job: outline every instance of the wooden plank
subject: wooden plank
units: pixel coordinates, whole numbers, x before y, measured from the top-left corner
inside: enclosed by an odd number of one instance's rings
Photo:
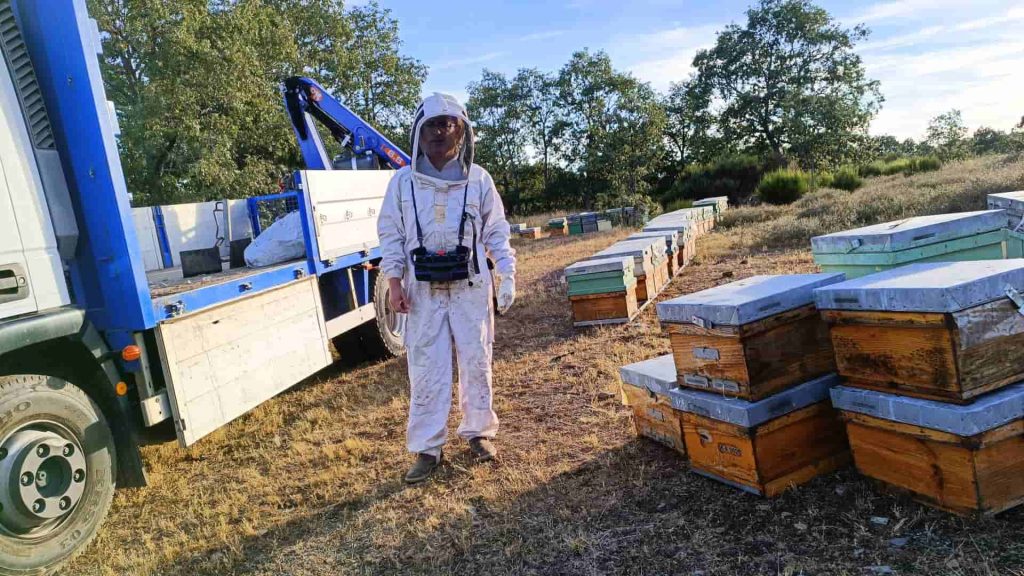
[[[646,274],[648,275],[636,276],[637,282],[636,291],[636,297],[638,302],[645,302],[652,299],[657,296],[658,291],[654,284],[655,284],[655,278],[653,274]]]
[[[669,325],[670,342],[677,373],[679,385],[698,389],[707,387],[693,386],[685,382],[685,375],[693,374],[736,382],[740,388],[738,395],[745,397],[750,395],[749,378],[743,344],[738,337],[720,336],[698,336],[673,332],[678,325]],[[713,351],[711,356],[698,356],[698,350],[704,353]],[[716,354],[718,359],[712,359]]]
[[[941,326],[917,327],[866,325],[832,325],[831,336],[838,372],[844,377],[887,385],[897,388],[907,387],[922,390],[955,391],[959,389],[957,367],[953,337],[950,331]]]
[[[1024,354],[1007,352],[1014,350],[1024,350],[1024,319],[1010,299],[1004,299],[951,314],[958,331],[959,352],[957,356],[961,389],[966,390],[989,386],[994,383],[1010,384],[1024,379]]]
[[[805,475],[816,468],[816,464],[848,451],[845,429],[842,421],[827,399],[768,422],[761,426],[755,431],[754,442],[755,457],[762,480],[766,484],[772,481],[789,476],[798,471],[807,469],[788,480],[793,481],[799,478],[811,479]]]
[[[909,491],[947,509],[958,510],[973,510],[979,507],[978,490],[974,465],[974,454],[971,449],[946,442],[924,439],[889,429],[866,425],[854,420],[847,422],[847,434],[856,467],[863,475]]]
[[[894,312],[862,311],[830,310],[822,310],[820,313],[823,319],[830,324],[839,325],[860,324],[890,326],[894,325],[919,326],[950,326],[951,322],[946,314],[940,313]]]
[[[1007,438],[979,449],[975,455],[975,467],[978,478],[980,498],[980,510],[987,514],[994,514],[1013,507],[1024,502],[1024,435],[1018,425],[1016,435]]]
[[[573,311],[573,319],[577,322],[581,322],[621,318],[630,319],[636,314],[637,308],[636,290],[628,290],[620,292],[609,295],[591,295],[570,297]]]
[[[639,406],[633,406],[633,416],[634,428],[638,436],[649,438],[671,448],[686,457],[687,453],[682,431],[681,414],[663,401],[659,401]]]
[[[684,413],[682,417],[684,442],[693,468],[700,469],[728,480],[760,490],[760,480],[757,469],[750,430],[731,424],[718,421],[691,413]]]

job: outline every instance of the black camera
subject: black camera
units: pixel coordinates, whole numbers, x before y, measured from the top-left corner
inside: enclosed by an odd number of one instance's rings
[[[410,251],[416,280],[428,282],[445,282],[469,279],[470,261],[472,257],[472,251],[466,246],[458,245],[453,253],[430,253],[422,246]]]

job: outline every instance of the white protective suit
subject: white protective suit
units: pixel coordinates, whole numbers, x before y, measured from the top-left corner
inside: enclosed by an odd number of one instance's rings
[[[495,437],[499,422],[492,406],[492,346],[494,335],[492,294],[494,289],[487,263],[487,252],[493,258],[497,274],[511,281],[515,273],[515,253],[509,243],[510,227],[505,218],[503,205],[489,172],[473,163],[473,132],[465,109],[451,96],[436,93],[423,101],[416,113],[412,134],[412,165],[398,170],[389,183],[378,223],[378,231],[382,252],[381,271],[388,278],[401,278],[410,305],[404,338],[407,350],[411,400],[407,432],[408,451],[438,456],[447,438],[447,422],[451,405],[453,340],[459,367],[459,400],[463,420],[457,431],[462,438]],[[414,191],[424,245],[429,252],[453,251],[457,243],[465,196],[466,222],[463,245],[470,246],[476,237],[469,279],[438,284],[416,280],[410,253],[419,246],[412,195]],[[436,116],[460,117],[466,129],[457,167],[450,164],[438,172],[420,151],[419,138],[424,122]]]

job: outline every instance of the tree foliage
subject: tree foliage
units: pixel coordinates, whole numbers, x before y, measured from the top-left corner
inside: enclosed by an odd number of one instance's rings
[[[89,8],[104,34],[103,70],[108,93],[120,112],[122,158],[128,184],[138,204],[182,202],[255,195],[275,190],[279,178],[301,163],[277,86],[286,76],[299,74],[311,76],[388,134],[404,143],[404,126],[416,104],[426,67],[400,54],[396,20],[375,4],[345,11],[340,0],[89,0]]]
[[[942,161],[960,160],[966,157],[968,149],[966,137],[968,130],[962,118],[960,110],[953,109],[932,119],[929,123],[927,131],[927,143],[935,152]]]
[[[808,167],[838,164],[851,159],[862,146],[869,123],[882,103],[878,82],[867,78],[860,57],[853,49],[869,32],[862,26],[847,29],[836,23],[826,11],[804,0],[762,0],[759,5],[748,10],[746,26],[729,25],[719,35],[713,47],[699,52],[695,58],[694,90],[708,93],[714,106],[714,124],[727,141],[781,158],[789,156]]]

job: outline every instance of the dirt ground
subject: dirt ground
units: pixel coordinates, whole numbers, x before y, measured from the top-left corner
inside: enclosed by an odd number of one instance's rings
[[[761,499],[692,473],[674,452],[634,436],[628,411],[619,404],[617,367],[669,351],[651,306],[632,324],[577,331],[572,328],[560,269],[628,234],[627,230],[587,236],[515,242],[520,257],[519,298],[511,313],[498,319],[495,370],[496,409],[502,421],[499,436],[500,463],[471,466],[465,444],[454,435],[458,414],[453,410],[447,464],[433,481],[407,488],[400,479],[412,459],[404,450],[405,412],[408,400],[404,360],[392,360],[349,370],[331,367],[186,450],[170,444],[144,448],[151,484],[145,489],[120,491],[100,536],[65,573],[76,575],[212,575],[457,574],[461,575],[734,574],[1024,574],[1024,512],[1018,509],[984,521],[961,519],[882,492],[851,470],[831,474],[773,500]],[[790,273],[816,270],[807,250],[744,255],[730,252],[722,233],[702,238],[697,260],[678,275],[659,300],[759,273]]]

